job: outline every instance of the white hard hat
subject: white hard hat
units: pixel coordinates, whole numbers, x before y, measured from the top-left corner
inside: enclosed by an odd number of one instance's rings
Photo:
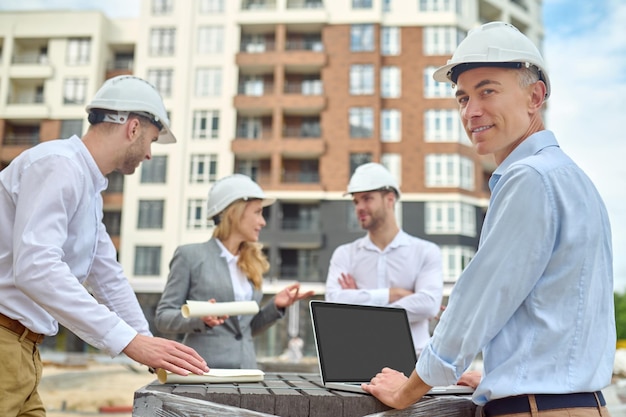
[[[157,142],[163,144],[176,142],[176,138],[172,133],[169,126],[170,122],[162,99],[159,93],[155,87],[147,81],[137,77],[128,75],[121,75],[107,80],[96,93],[93,99],[86,107],[86,111],[91,114],[92,110],[99,109],[123,112],[134,112],[145,116],[151,119],[153,123],[161,128]]]
[[[439,68],[434,72],[433,77],[436,81],[456,83],[459,74],[467,70],[479,67],[492,66],[512,67],[517,63],[517,67],[534,65],[538,70],[539,77],[546,85],[546,99],[550,94],[550,83],[545,68],[544,61],[539,51],[532,41],[523,34],[513,25],[503,22],[490,22],[469,31],[468,35],[459,45],[451,58],[446,65]]]
[[[240,200],[258,199],[262,200],[263,207],[273,204],[276,198],[270,198],[266,197],[261,187],[248,176],[241,174],[232,174],[221,179],[215,182],[208,194],[207,211],[207,217],[210,219],[219,214],[235,201]]]
[[[350,180],[348,186],[347,191],[343,196],[355,193],[380,190],[391,189],[395,192],[398,199],[400,198],[400,190],[397,181],[391,173],[382,165],[378,163],[370,162],[357,167]]]

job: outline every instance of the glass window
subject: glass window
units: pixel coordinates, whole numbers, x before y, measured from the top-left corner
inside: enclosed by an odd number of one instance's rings
[[[172,13],[173,9],[173,5],[174,1],[172,0],[152,0],[152,15],[163,15]]]
[[[424,55],[450,55],[454,53],[458,45],[465,36],[464,32],[455,27],[439,26],[430,26],[425,28],[424,33]]]
[[[420,12],[460,12],[461,2],[460,0],[418,0],[418,7]]]
[[[371,9],[372,7],[372,0],[352,0],[352,8],[355,9]]]
[[[140,200],[139,203],[137,229],[163,229],[164,200]]]
[[[350,165],[350,176],[352,176],[357,167],[361,165],[372,161],[372,153],[351,153],[350,156],[349,167]]]
[[[193,116],[193,123],[192,138],[197,139],[218,138],[219,134],[219,110],[195,110]]]
[[[153,155],[151,159],[146,161],[142,162],[141,167],[141,177],[140,182],[144,184],[149,183],[166,183],[167,165],[167,155]]]
[[[368,107],[355,107],[349,109],[349,115],[350,137],[353,138],[371,138],[373,135],[373,109]]]
[[[66,61],[68,65],[84,65],[89,63],[90,59],[91,39],[89,38],[72,38],[68,39]]]
[[[87,79],[85,78],[69,78],[64,80],[63,104],[84,104],[86,95]]]
[[[82,135],[83,127],[83,119],[71,119],[67,120],[61,120],[61,129],[60,138],[68,138],[72,136],[72,135],[76,135],[80,137]]]
[[[472,191],[474,190],[474,164],[472,160],[457,154],[431,154],[426,156],[426,162],[425,166],[426,170],[426,187],[456,187]]]
[[[443,278],[445,283],[455,283],[465,268],[469,263],[475,254],[475,248],[464,246],[454,246],[442,245],[441,249],[443,264]]]
[[[454,92],[451,83],[447,82],[440,82],[433,79],[433,74],[437,67],[428,67],[424,69],[424,96],[427,98],[454,98]]]
[[[216,97],[221,95],[222,77],[221,68],[199,68],[196,72],[196,79],[195,88],[196,96],[201,97],[205,97],[209,96]]]
[[[150,40],[149,51],[151,56],[169,56],[174,55],[175,49],[176,28],[153,28],[150,33]]]
[[[381,96],[384,98],[396,98],[400,97],[401,93],[401,71],[399,67],[393,66],[386,66],[381,69]]]
[[[381,28],[381,51],[382,55],[400,55],[400,29],[397,27],[386,26]]]
[[[374,51],[374,26],[371,24],[359,24],[351,26],[351,51]]]
[[[207,183],[215,181],[217,176],[217,154],[195,154],[191,155],[189,183],[196,184]]]
[[[134,275],[139,276],[160,276],[161,252],[162,248],[159,246],[137,246],[135,249]]]
[[[464,130],[457,110],[447,109],[429,109],[424,114],[424,128],[425,126],[424,138],[426,142],[452,142],[470,145],[470,142]]]
[[[124,175],[117,171],[113,171],[107,175],[108,185],[106,191],[108,193],[119,193],[123,192],[124,188]]]
[[[223,34],[224,30],[222,26],[203,26],[198,28],[198,53],[203,54],[222,53],[224,40]]]
[[[173,69],[152,69],[148,70],[147,81],[154,85],[163,97],[171,97],[172,92],[173,74]]]
[[[103,211],[103,224],[104,224],[108,234],[111,236],[119,236],[121,229],[121,211]]]
[[[396,109],[383,109],[381,112],[381,140],[384,142],[399,142],[401,139],[401,112]]]
[[[205,229],[209,227],[209,223],[206,214],[206,209],[207,201],[204,199],[189,199],[187,206],[187,229],[193,230],[194,229]]]
[[[224,0],[199,0],[199,11],[201,14],[214,13],[220,13],[224,11]]]
[[[458,234],[471,237],[476,237],[476,216],[474,206],[466,203],[454,201],[445,201],[441,202],[427,202],[425,206],[425,231],[429,234]]]
[[[370,64],[358,64],[356,65],[351,65],[350,70],[350,94],[355,95],[374,94],[374,66]]]
[[[252,179],[257,182],[259,181],[260,167],[259,160],[247,159],[245,160],[238,160],[235,165],[236,165],[236,172],[249,176]]]

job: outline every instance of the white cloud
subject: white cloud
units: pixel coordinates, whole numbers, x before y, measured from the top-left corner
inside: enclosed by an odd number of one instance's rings
[[[572,18],[571,23],[560,22],[554,18],[556,27],[546,26],[546,37],[544,41],[544,51],[553,89],[548,105],[547,127],[555,132],[562,147],[591,177],[606,203],[612,225],[614,249],[615,289],[623,292],[626,288],[626,189],[624,185],[626,177],[626,136],[623,125],[626,115],[626,37],[623,24],[626,18],[626,2],[608,0],[601,3],[603,11],[602,16],[590,16],[586,7],[590,2],[565,2],[561,0],[549,0],[544,3],[547,11],[558,12],[560,6],[570,9],[565,13]],[[546,17],[546,24],[552,21],[552,17]]]

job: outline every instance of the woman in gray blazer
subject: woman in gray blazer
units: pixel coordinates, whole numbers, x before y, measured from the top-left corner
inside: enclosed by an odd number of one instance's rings
[[[211,239],[207,242],[178,246],[170,263],[169,277],[156,311],[156,325],[159,331],[166,333],[184,333],[183,343],[193,348],[214,368],[233,368],[252,369],[257,367],[253,337],[266,329],[284,315],[285,308],[297,301],[311,296],[314,292],[299,293],[299,283],[291,284],[277,294],[254,315],[192,318],[184,318],[181,314],[181,307],[188,300],[224,302],[253,300],[260,304],[263,295],[261,287],[263,274],[269,269],[269,264],[262,252],[258,240],[260,231],[266,224],[262,214],[263,207],[272,204],[275,200],[266,197],[261,188],[246,175],[235,174],[217,181],[209,191],[207,216],[213,219],[216,226]]]

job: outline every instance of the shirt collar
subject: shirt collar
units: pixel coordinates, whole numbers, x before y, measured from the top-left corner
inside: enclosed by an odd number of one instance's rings
[[[371,240],[369,233],[358,243],[358,247],[382,252],[390,250],[394,249],[401,246],[405,246],[410,244],[409,236],[402,230],[399,231],[391,242],[387,245],[383,251],[380,250]]]
[[[215,238],[214,240],[221,249],[221,251],[220,256],[226,259],[227,263],[231,263],[233,261],[237,261],[238,259],[238,254],[237,256],[232,254],[223,244],[219,239]]]
[[[493,173],[489,181],[489,186],[492,191],[500,177],[508,170],[508,168],[518,161],[538,153],[545,148],[552,146],[559,146],[553,132],[546,130],[542,130],[531,135],[520,143],[502,162]]]

